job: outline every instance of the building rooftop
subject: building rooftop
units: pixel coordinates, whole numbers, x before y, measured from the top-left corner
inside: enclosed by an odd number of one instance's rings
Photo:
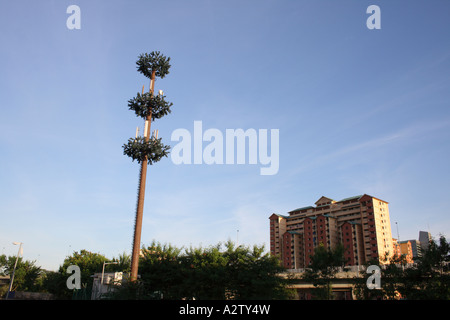
[[[287,213],[289,213],[299,211],[310,209],[315,208],[312,206],[305,206],[307,207],[303,207],[292,210]]]
[[[357,195],[359,196],[355,196],[343,199],[337,202],[342,202],[356,199],[360,199],[363,195]]]
[[[316,204],[320,202],[319,201],[323,199],[326,200],[330,200],[332,204],[337,202],[341,202],[348,201],[356,199],[360,199],[363,195],[359,195],[351,197],[350,197],[337,201],[333,200],[333,199],[322,196],[316,203]],[[331,204],[329,203],[325,203],[327,204],[322,204],[315,206],[317,207],[309,206],[301,207],[290,211],[287,213],[291,214],[291,213],[305,210],[312,209],[320,207],[328,206]]]

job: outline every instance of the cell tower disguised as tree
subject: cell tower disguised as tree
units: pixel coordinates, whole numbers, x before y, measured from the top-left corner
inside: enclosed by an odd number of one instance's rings
[[[171,112],[172,103],[166,101],[161,89],[158,95],[154,95],[154,87],[156,77],[164,78],[169,73],[170,63],[170,59],[161,54],[157,51],[140,55],[136,63],[138,71],[151,80],[149,92],[144,93],[144,86],[141,94],[137,93],[136,97],[128,101],[129,109],[134,111],[138,117],[144,118],[145,122],[144,133],[143,137],[138,136],[138,129],[135,138],[130,138],[127,143],[123,145],[124,154],[141,164],[135,226],[133,244],[131,272],[131,281],[135,281],[137,277],[143,214],[145,191],[147,169],[147,165],[157,162],[163,157],[168,155],[170,147],[163,144],[158,136],[157,131],[150,137],[151,120],[159,119]]]

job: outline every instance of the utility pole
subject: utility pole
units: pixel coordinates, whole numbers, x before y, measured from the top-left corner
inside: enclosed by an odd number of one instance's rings
[[[138,129],[136,133],[136,138],[129,139],[127,144],[123,146],[125,155],[127,155],[141,164],[140,173],[138,195],[133,242],[130,281],[136,281],[138,277],[138,268],[140,252],[141,239],[143,215],[146,181],[147,169],[148,164],[152,164],[160,160],[163,156],[167,156],[170,147],[162,144],[160,139],[155,136],[150,139],[150,132],[152,120],[161,118],[171,112],[169,108],[173,105],[164,100],[165,96],[160,92],[160,96],[154,96],[154,90],[155,80],[158,75],[161,78],[168,74],[170,57],[169,59],[157,52],[152,52],[149,54],[142,54],[136,63],[138,66],[138,71],[150,79],[150,86],[149,93],[144,93],[144,87],[140,96],[139,92],[134,99],[129,100],[128,105],[130,110],[134,110],[137,116],[141,117],[145,120],[144,137],[138,137]]]

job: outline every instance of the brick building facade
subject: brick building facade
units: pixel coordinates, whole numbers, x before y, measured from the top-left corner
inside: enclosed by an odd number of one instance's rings
[[[303,207],[290,211],[288,215],[272,214],[270,218],[270,247],[271,255],[279,255],[285,268],[291,269],[306,268],[310,263],[314,250],[319,244],[323,244],[326,248],[333,249],[339,244],[343,245],[345,249],[344,255],[347,265],[361,265],[373,259],[382,260],[386,255],[391,256],[394,252],[389,214],[388,202],[365,194],[337,201],[323,196],[312,206]]]

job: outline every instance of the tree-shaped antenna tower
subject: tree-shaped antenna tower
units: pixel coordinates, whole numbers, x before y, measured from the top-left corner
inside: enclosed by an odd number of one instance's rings
[[[147,170],[147,165],[157,162],[163,157],[168,155],[170,147],[162,144],[161,139],[155,133],[150,139],[150,130],[152,120],[158,119],[166,115],[171,112],[170,108],[173,104],[166,101],[161,90],[158,95],[154,95],[154,87],[156,77],[164,78],[169,73],[170,63],[170,59],[161,54],[157,51],[140,55],[136,63],[138,71],[146,77],[150,79],[150,85],[149,92],[144,93],[144,87],[141,94],[137,93],[136,97],[128,101],[129,110],[133,110],[137,116],[145,120],[144,134],[142,138],[136,133],[136,138],[130,138],[127,143],[123,145],[124,154],[141,164],[138,195],[133,243],[131,273],[130,279],[133,281],[137,280],[143,213]]]

